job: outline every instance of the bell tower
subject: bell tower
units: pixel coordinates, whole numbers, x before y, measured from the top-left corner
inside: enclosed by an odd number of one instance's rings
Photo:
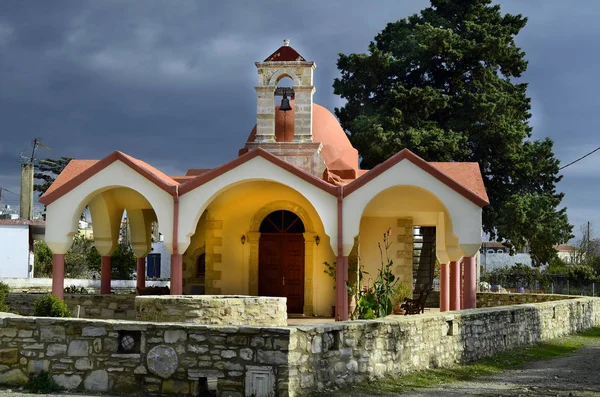
[[[326,167],[324,159],[321,154],[323,143],[313,140],[313,97],[315,90],[313,83],[313,72],[316,66],[314,62],[308,61],[289,45],[289,40],[285,40],[282,46],[262,62],[255,62],[258,70],[258,83],[255,88],[257,95],[257,110],[256,127],[252,132],[244,148],[239,151],[240,155],[259,147],[315,176],[322,178]],[[280,81],[285,78],[293,82],[292,87],[278,87]],[[275,97],[281,97],[281,103],[275,103]]]
[[[255,88],[257,95],[257,122],[255,143],[276,143],[275,130],[275,95],[283,95],[282,105],[279,111],[286,111],[284,101],[289,101],[288,96],[294,99],[294,121],[293,142],[300,143],[308,143],[313,142],[312,129],[312,113],[313,97],[315,90],[313,83],[313,72],[316,67],[315,62],[307,61],[294,49],[290,45],[290,41],[286,39],[281,47],[262,62],[257,62],[256,66],[258,70],[258,84]],[[293,87],[276,87],[280,80],[286,76],[293,80]],[[291,110],[288,105],[287,110]]]

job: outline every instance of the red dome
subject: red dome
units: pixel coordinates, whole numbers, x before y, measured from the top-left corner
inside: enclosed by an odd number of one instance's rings
[[[323,147],[321,151],[322,156],[329,171],[344,179],[354,179],[359,176],[358,167],[358,151],[351,144],[346,134],[333,114],[326,108],[317,104],[313,104],[312,127],[313,141],[322,143]],[[294,120],[294,100],[289,100],[292,110],[287,112],[282,112],[278,110],[280,106],[275,106],[275,134],[276,142],[293,142]],[[254,142],[256,133],[256,124],[252,130],[248,138],[247,142]]]

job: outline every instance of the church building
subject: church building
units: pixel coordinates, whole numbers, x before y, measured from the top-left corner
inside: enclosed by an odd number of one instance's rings
[[[171,255],[171,294],[246,295],[287,297],[288,314],[330,316],[334,305],[338,321],[348,319],[348,299],[345,283],[359,262],[369,274],[362,283],[371,283],[381,263],[378,245],[387,229],[391,230],[393,270],[402,282],[418,288],[413,268],[415,236],[414,230],[430,230],[428,249],[432,250],[431,277],[418,280],[432,281],[435,258],[439,264],[441,311],[475,307],[477,254],[481,244],[482,228],[482,207],[489,203],[477,163],[427,162],[405,149],[369,171],[359,168],[359,155],[333,113],[313,102],[315,62],[306,60],[284,40],[284,44],[262,62],[257,62],[257,107],[255,124],[249,119],[247,140],[241,143],[238,158],[212,169],[190,168],[184,176],[168,176],[144,161],[117,151],[100,160],[72,160],[39,201],[47,206],[45,241],[54,253],[53,293],[62,298],[64,283],[64,255],[71,245],[82,212],[88,205],[93,223],[94,243],[102,257],[101,294],[110,293],[110,258],[117,245],[121,220],[125,210],[129,221],[131,244],[138,261],[138,274],[145,274],[145,257],[150,253],[152,229],[157,226]],[[336,265],[336,279],[325,273],[325,262]],[[277,86],[284,77],[293,82],[291,87]],[[144,277],[138,277],[138,286],[144,287]]]

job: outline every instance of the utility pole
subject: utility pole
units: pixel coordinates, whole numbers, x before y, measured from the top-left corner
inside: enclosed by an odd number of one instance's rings
[[[586,260],[589,260],[590,256],[590,221],[588,221],[587,224],[587,243],[586,256]]]
[[[20,204],[19,210],[20,214],[19,218],[23,220],[31,220],[33,216],[33,195],[34,173],[34,162],[36,161],[35,156],[38,146],[41,146],[49,150],[52,150],[36,138],[34,138],[31,157],[26,157],[21,154],[21,159],[24,161],[21,165],[21,181]]]

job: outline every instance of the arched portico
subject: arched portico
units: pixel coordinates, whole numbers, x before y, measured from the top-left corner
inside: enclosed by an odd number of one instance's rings
[[[173,200],[172,195],[121,161],[113,161],[97,171],[77,185],[59,187],[62,194],[46,204],[46,242],[55,255],[53,278],[53,293],[58,296],[63,296],[64,278],[64,255],[72,244],[72,239],[78,229],[78,222],[85,207],[89,205],[94,233],[94,243],[102,257],[102,278],[101,293],[110,293],[110,257],[117,244],[123,211],[131,212],[133,219],[131,224],[133,249],[139,259],[143,259],[150,249],[150,241],[149,234],[152,221],[157,220],[169,247],[172,240],[173,210]],[[141,271],[141,260],[137,267]],[[142,272],[142,280],[146,275]]]
[[[325,232],[330,238],[333,251],[337,250],[337,205],[334,187],[307,174],[290,165],[261,149],[257,149],[245,155],[247,159],[239,158],[239,164],[231,163],[224,169],[215,169],[207,176],[205,181],[199,181],[194,185],[184,185],[180,188],[178,234],[180,252],[184,252],[189,245],[191,236],[195,233],[199,219],[214,199],[228,190],[242,184],[265,181],[272,182],[288,187],[303,196],[314,208],[319,215]]]
[[[376,238],[389,226],[397,236],[396,242],[400,247],[394,253],[397,274],[403,282],[413,283],[412,254],[413,249],[412,226],[436,227],[436,244],[435,254],[441,265],[440,310],[453,310],[461,308],[460,300],[462,284],[459,261],[464,257],[464,262],[469,264],[469,271],[464,274],[468,277],[464,284],[469,286],[465,307],[474,307],[475,282],[471,267],[475,268],[473,257],[481,243],[481,207],[484,201],[411,153],[402,152],[380,166],[378,171],[354,182],[344,188],[343,211],[343,253],[347,256],[352,246],[352,239],[360,233],[361,239],[360,255],[362,263],[375,261],[378,255]]]

